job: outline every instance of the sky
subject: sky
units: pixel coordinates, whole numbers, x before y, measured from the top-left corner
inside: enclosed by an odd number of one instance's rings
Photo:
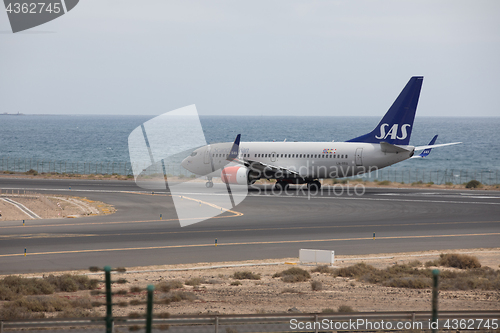
[[[355,1],[277,0],[255,1],[213,0],[172,1],[168,0],[81,0],[74,9],[57,19],[26,31],[13,34],[5,10],[0,9],[0,113],[57,114],[157,115],[195,103],[200,115],[315,116],[383,116],[411,76],[422,75],[424,79],[417,116],[500,116],[499,95],[500,88],[500,1],[494,0],[406,0],[359,0]]]

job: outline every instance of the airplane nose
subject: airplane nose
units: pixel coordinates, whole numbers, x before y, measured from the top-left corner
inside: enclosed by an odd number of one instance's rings
[[[190,168],[189,169],[190,163],[189,157],[186,158],[181,162],[181,166],[187,170],[191,172],[192,172]]]

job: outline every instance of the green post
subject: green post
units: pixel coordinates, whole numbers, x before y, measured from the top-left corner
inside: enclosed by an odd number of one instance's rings
[[[436,323],[436,327],[432,329],[432,332],[435,333],[438,331],[437,323],[438,315],[438,282],[439,270],[435,269],[432,272],[433,276],[433,280],[432,299],[432,323]]]
[[[112,307],[111,286],[111,267],[109,266],[105,266],[104,269],[105,273],[105,277],[106,299],[106,319],[105,317],[106,325],[106,333],[112,333],[112,326],[113,322],[112,311]]]
[[[152,285],[148,285],[147,288],[147,294],[148,292],[147,299],[147,308],[146,327],[146,333],[151,333],[152,327],[152,322],[153,302],[153,298],[154,286]]]

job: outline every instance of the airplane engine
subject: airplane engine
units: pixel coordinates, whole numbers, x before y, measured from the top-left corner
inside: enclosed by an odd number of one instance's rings
[[[257,179],[252,179],[249,169],[243,166],[232,166],[224,168],[221,172],[221,177],[223,182],[227,184],[249,185],[254,183]]]

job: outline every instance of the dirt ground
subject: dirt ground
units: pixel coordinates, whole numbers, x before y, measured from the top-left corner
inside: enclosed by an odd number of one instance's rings
[[[127,273],[113,274],[112,279],[124,278],[129,282],[124,285],[114,285],[114,291],[122,289],[128,290],[133,286],[144,288],[149,284],[153,284],[174,279],[184,281],[197,277],[206,281],[197,287],[185,286],[179,290],[192,292],[196,296],[197,300],[176,302],[168,305],[155,305],[154,311],[158,313],[167,312],[171,314],[229,314],[301,312],[305,313],[320,312],[328,308],[336,310],[340,305],[347,305],[358,311],[429,311],[431,307],[431,289],[411,289],[387,287],[359,282],[354,279],[335,277],[326,274],[312,273],[310,282],[286,283],[277,278],[271,278],[274,273],[293,267],[300,267],[309,271],[316,266],[298,265],[298,257],[275,260],[209,263],[127,268]],[[473,291],[440,291],[439,302],[439,310],[500,310],[500,291],[471,290]],[[415,260],[424,263],[438,258],[441,251],[424,251],[426,252],[395,253],[360,256],[336,256],[335,267],[345,267],[362,261],[380,269],[396,263],[400,264]],[[476,256],[483,266],[499,269],[500,263],[500,247],[491,249],[481,249],[448,251],[444,253],[465,253]],[[131,312],[145,313],[145,305],[122,307],[115,306],[113,310],[115,316],[124,316]],[[233,272],[248,270],[262,275],[261,280],[236,280],[232,278]],[[114,296],[114,302],[146,299],[145,292]],[[89,297],[89,290],[75,293],[60,293],[59,296],[71,298],[80,297]],[[311,281],[320,281],[323,286],[322,290],[312,291]],[[165,294],[155,290],[155,297],[160,298]],[[94,300],[105,300],[103,296],[91,296]],[[104,307],[99,307],[99,314],[104,316]],[[85,274],[83,270],[70,274]],[[236,281],[240,281],[241,285],[230,285]],[[23,276],[37,276],[37,273]],[[102,283],[99,288],[103,289]]]
[[[50,218],[59,218],[78,217],[103,214],[112,214],[115,210],[112,206],[98,201],[93,201],[83,197],[66,196],[58,195],[43,195],[32,191],[16,190],[0,190],[0,221],[25,220],[29,220],[33,218],[13,204],[3,200],[4,197],[23,205],[43,219]]]

